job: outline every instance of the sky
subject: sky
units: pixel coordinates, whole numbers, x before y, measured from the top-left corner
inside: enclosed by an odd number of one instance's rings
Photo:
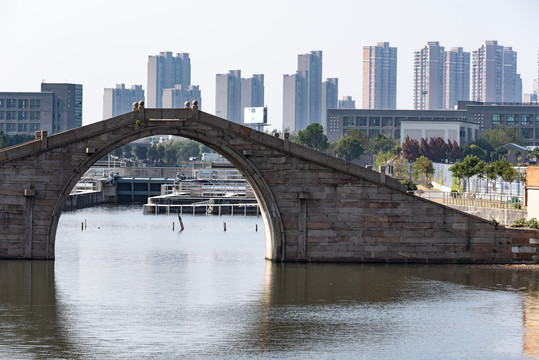
[[[499,44],[511,47],[518,52],[518,72],[523,76],[523,93],[530,93],[538,71],[539,28],[539,0],[272,0],[198,0],[194,1],[172,0],[100,0],[84,1],[62,0],[18,0],[4,2],[0,14],[0,32],[2,36],[0,65],[0,92],[17,91],[40,92],[40,82],[65,82],[83,84],[83,126],[103,119],[103,90],[124,82],[128,86],[141,83],[146,91],[148,56],[165,51],[190,53],[191,62],[191,83],[200,86],[202,97],[201,110],[214,114],[215,105],[215,75],[239,68],[244,79],[256,74],[265,74],[265,99],[270,129],[282,127],[283,74],[294,74],[297,69],[297,56],[315,50],[323,50],[323,78],[339,77],[339,98],[352,95],[357,107],[361,107],[362,87],[362,47],[385,41],[398,48],[397,83],[397,108],[411,110],[413,89],[413,51],[424,47],[428,41],[438,41],[447,49],[459,46],[470,52],[490,40],[498,40]]]

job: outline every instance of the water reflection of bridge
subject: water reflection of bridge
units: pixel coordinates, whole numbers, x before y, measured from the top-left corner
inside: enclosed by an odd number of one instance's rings
[[[360,309],[406,308],[417,302],[419,308],[438,303],[440,294],[436,291],[416,292],[418,286],[438,288],[447,293],[446,300],[450,302],[453,286],[464,286],[471,291],[504,292],[523,298],[520,316],[518,308],[498,309],[502,312],[509,311],[522,318],[522,356],[533,357],[539,355],[539,274],[535,268],[516,267],[440,266],[426,266],[334,264],[283,264],[266,262],[264,287],[261,291],[263,305],[246,313],[240,330],[249,334],[231,334],[237,339],[245,339],[244,346],[252,351],[279,352],[288,340],[302,338],[312,339],[322,335],[331,344],[327,336],[343,334],[352,325],[357,331],[349,341],[360,342],[366,339],[359,335],[372,334],[377,328],[374,319],[341,319],[338,309],[353,307]],[[76,310],[77,304],[57,291],[58,284],[53,261],[2,261],[0,265],[0,321],[0,328],[2,335],[1,355],[9,354],[11,358],[76,358],[87,356],[92,349],[79,347],[80,335],[76,330],[81,325],[77,316],[87,316]],[[398,338],[402,340],[412,334],[403,334],[399,328],[387,324],[379,332],[384,339]],[[296,310],[300,308],[311,309],[306,316],[298,317]],[[254,339],[250,344],[247,339]]]

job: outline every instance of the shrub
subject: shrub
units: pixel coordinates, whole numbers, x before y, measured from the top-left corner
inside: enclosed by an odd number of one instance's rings
[[[526,227],[527,225],[526,219],[525,218],[522,218],[515,220],[511,226],[512,227]]]
[[[401,182],[400,183],[407,188],[407,191],[416,191],[417,189],[417,185],[412,181],[408,179],[404,179],[406,180],[401,180]]]
[[[539,229],[539,224],[536,218],[532,218],[526,222],[526,226],[530,228]]]

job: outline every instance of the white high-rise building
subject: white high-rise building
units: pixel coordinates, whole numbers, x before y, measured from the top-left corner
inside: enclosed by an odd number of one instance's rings
[[[380,42],[375,46],[363,46],[363,109],[396,109],[397,70],[397,47],[389,47],[389,42]]]
[[[430,41],[423,49],[414,51],[414,90],[413,107],[417,110],[426,110],[443,109],[444,97],[444,47],[439,45],[439,41]]]
[[[185,89],[191,85],[191,67],[189,53],[179,53],[173,56],[172,52],[161,52],[158,56],[148,56],[147,91],[147,97],[146,106],[152,108],[162,108],[162,97],[164,89],[171,89],[180,84]]]
[[[482,47],[473,51],[472,56],[472,100],[484,102],[521,102],[522,98],[522,81],[517,71],[517,53],[510,47],[506,47],[498,45],[497,41],[487,41]]]
[[[458,104],[458,101],[467,101],[470,97],[470,53],[463,51],[462,47],[455,47],[448,51],[445,52],[444,77],[444,109],[455,109]]]
[[[115,88],[104,88],[103,105],[103,119],[107,119],[119,115],[132,111],[134,101],[135,102],[144,101],[145,97],[142,85],[134,85],[127,89],[124,84],[117,84]]]

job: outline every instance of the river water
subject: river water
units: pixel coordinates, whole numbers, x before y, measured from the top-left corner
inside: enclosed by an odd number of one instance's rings
[[[264,259],[264,237],[262,219],[255,217],[183,216],[185,230],[180,233],[176,215],[143,215],[140,207],[100,207],[66,213],[61,216],[57,237],[55,261],[0,261],[0,359],[370,359],[526,359],[539,357],[539,268],[527,266],[452,266],[337,264],[274,264]]]

